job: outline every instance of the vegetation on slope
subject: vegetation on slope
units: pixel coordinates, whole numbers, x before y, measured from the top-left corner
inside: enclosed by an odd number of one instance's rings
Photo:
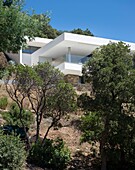
[[[119,43],[111,43],[98,49],[93,52],[93,57],[85,65],[83,72],[87,82],[92,84],[94,96],[91,97],[84,94],[78,98],[78,103],[82,110],[84,115],[79,122],[78,127],[81,123],[81,130],[83,134],[81,139],[82,143],[87,141],[93,145],[92,152],[95,160],[97,160],[102,170],[110,169],[135,169],[135,120],[134,116],[135,104],[135,82],[134,57],[131,55],[129,47],[120,41]],[[14,122],[25,129],[26,136],[27,142],[26,142],[29,155],[29,161],[33,163],[33,159],[35,161],[41,166],[45,168],[60,169],[65,168],[69,159],[69,153],[66,149],[62,139],[55,143],[55,141],[47,139],[49,131],[52,127],[56,127],[61,118],[68,115],[76,108],[76,97],[75,92],[72,86],[64,82],[62,73],[47,63],[43,63],[33,67],[23,66],[19,65],[15,66],[10,66],[8,69],[8,75],[6,85],[6,89],[9,95],[19,108],[16,115],[14,110],[12,115],[10,118],[14,120],[15,116],[17,117]],[[52,28],[49,24],[49,19],[47,14],[35,15],[30,16],[27,12],[22,12],[22,1],[15,0],[11,1],[4,1],[0,0],[0,9],[1,13],[0,18],[1,23],[0,28],[0,37],[3,41],[0,42],[0,51],[18,51],[26,41],[25,34],[30,39],[36,36],[40,35],[41,37],[54,38],[62,33],[62,32]],[[24,149],[22,143],[16,136],[1,134],[0,153],[1,159],[0,166],[9,169],[15,169],[16,164],[15,159],[18,165],[22,166],[25,159],[25,151],[21,151],[23,159],[17,159],[14,150],[19,157],[20,147]],[[35,114],[36,128],[36,139],[33,143],[32,147],[29,139],[29,135],[26,130],[24,120],[23,118],[26,118],[26,113],[24,111],[26,100],[30,103],[32,109]],[[46,117],[50,121],[45,133],[44,129],[42,135],[44,136],[40,137],[41,125]],[[87,35],[93,35],[89,30],[74,29],[71,33],[75,33]],[[42,156],[43,160],[47,160],[47,163],[41,165],[41,163],[36,155]],[[48,149],[51,149],[51,156],[48,158]],[[92,156],[90,161],[85,161],[87,165],[92,162]],[[62,164],[57,164],[58,159]],[[7,123],[12,122],[7,119]],[[9,83],[10,79],[14,80]],[[75,161],[73,165],[77,165]],[[12,164],[14,161],[15,165]]]

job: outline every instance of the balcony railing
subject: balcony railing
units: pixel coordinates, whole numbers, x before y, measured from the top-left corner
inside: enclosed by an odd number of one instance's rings
[[[87,61],[88,61],[89,58],[87,56],[83,57],[85,56],[71,55],[70,57],[67,55],[64,56],[56,58],[55,57],[52,61],[52,65],[54,65],[56,67],[62,63],[64,62],[78,64],[83,64]]]

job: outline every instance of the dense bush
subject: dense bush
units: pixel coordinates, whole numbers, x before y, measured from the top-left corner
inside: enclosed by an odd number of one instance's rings
[[[30,163],[34,164],[43,168],[50,168],[54,170],[62,170],[66,167],[68,162],[70,159],[70,151],[66,148],[62,139],[56,138],[58,139],[54,140],[47,139],[46,138],[45,145],[43,146],[41,141],[33,145],[30,151],[28,159]]]
[[[110,128],[107,140],[108,140],[105,147],[106,151],[107,159],[107,169],[110,170],[134,170],[135,168],[135,120],[134,115],[130,115],[130,116],[125,114],[121,115],[119,114],[115,114],[115,115],[110,122]],[[99,156],[98,146],[96,141],[101,138],[104,126],[103,125],[103,120],[102,118],[98,116],[98,112],[88,112],[88,113],[84,115],[81,119],[81,124],[80,128],[83,133],[81,138],[81,142],[88,142],[92,145],[91,150],[92,156],[96,158],[100,157]]]
[[[4,97],[0,98],[0,109],[6,109],[7,105],[8,105],[8,101],[7,97]]]
[[[9,125],[16,125],[21,127],[22,125],[22,123],[20,121],[20,110],[18,106],[16,105],[18,104],[12,103],[10,107],[10,108],[9,112],[3,113],[2,114],[4,120],[6,120],[6,123]],[[23,115],[21,119],[22,119],[24,126],[29,127],[33,121],[34,119],[33,115],[30,111],[24,110],[23,111],[22,115]]]
[[[90,95],[89,97],[87,93],[82,93],[79,97],[78,95],[77,102],[78,107],[85,109],[83,110],[88,110],[90,106],[90,99],[91,101]]]
[[[18,137],[15,137],[11,135],[3,135],[0,131],[0,169],[3,170],[22,170],[24,163],[26,159],[26,154],[23,143],[22,143]]]

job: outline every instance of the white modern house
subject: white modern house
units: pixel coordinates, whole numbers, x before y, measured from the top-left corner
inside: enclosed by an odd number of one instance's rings
[[[65,75],[69,74],[76,75],[81,75],[82,65],[87,59],[93,51],[94,50],[102,45],[106,45],[110,42],[118,42],[118,41],[110,39],[101,38],[89,36],[75,34],[69,33],[63,33],[63,34],[54,39],[54,40],[50,39],[40,38],[36,38],[32,41],[28,42],[28,46],[27,48],[20,51],[19,62],[30,66],[38,64],[39,62],[43,62],[48,61],[53,65],[61,70]],[[124,42],[126,43],[130,46],[131,50],[131,51],[135,51],[135,43]]]
[[[19,63],[24,64],[31,66],[38,64],[39,62],[43,62],[47,61],[51,63],[54,66],[59,69],[67,76],[77,77],[81,76],[82,72],[82,64],[90,57],[92,52],[98,47],[102,45],[106,45],[110,42],[119,42],[116,40],[108,39],[90,36],[81,35],[69,33],[64,33],[52,40],[52,39],[39,38],[37,36],[33,41],[29,41],[27,44],[27,48],[20,50],[19,57]],[[125,42],[125,43],[129,45],[131,49],[131,52],[135,52],[135,43]]]

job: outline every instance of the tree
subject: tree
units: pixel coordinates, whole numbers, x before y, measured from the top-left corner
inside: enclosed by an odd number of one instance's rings
[[[79,28],[71,30],[72,31],[64,30],[66,31],[60,30],[58,30],[54,28],[50,25],[49,21],[50,23],[50,19],[49,16],[46,12],[46,14],[39,14],[41,15],[34,14],[32,17],[38,21],[40,23],[38,29],[35,33],[35,36],[45,38],[54,39],[63,33],[66,32],[77,34],[92,36],[93,36],[93,35],[89,29],[87,29],[83,30]],[[48,22],[46,22],[47,20]]]
[[[43,64],[39,64],[33,68],[37,74],[40,80],[40,82],[41,84],[37,86],[36,87],[33,91],[34,96],[33,97],[32,93],[28,93],[28,97],[30,102],[32,106],[32,108],[35,112],[36,116],[37,128],[37,133],[36,135],[38,140],[40,128],[40,126],[43,116],[47,117],[48,116],[52,118],[52,122],[44,136],[43,144],[51,127],[53,127],[61,118],[66,112],[74,110],[73,109],[73,108],[75,101],[75,92],[72,87],[72,86],[65,83],[64,80],[64,75],[57,69],[52,66],[48,63],[41,63]],[[65,102],[66,100],[66,104]]]
[[[110,43],[107,45],[102,46],[93,52],[93,56],[92,57],[85,66],[83,71],[87,81],[92,82],[94,97],[90,97],[86,96],[87,106],[88,114],[83,118],[82,129],[84,133],[83,138],[84,141],[100,142],[101,167],[102,170],[106,170],[107,166],[108,166],[107,161],[112,161],[112,166],[116,165],[116,170],[118,167],[118,165],[121,165],[120,169],[126,169],[128,165],[135,167],[134,161],[135,159],[134,155],[135,143],[135,119],[133,114],[135,106],[135,85],[134,87],[135,79],[135,71],[133,68],[133,58],[130,52],[129,46],[121,42],[116,43]],[[84,102],[84,95],[83,100]]]
[[[71,31],[70,32],[72,33],[84,35],[93,36],[93,35],[89,29],[88,28],[85,30],[83,30],[79,28],[78,29],[74,29]]]
[[[72,85],[67,83],[61,82],[60,83],[56,85],[56,89],[51,90],[51,96],[50,94],[48,98],[47,96],[47,102],[46,100],[47,105],[46,112],[45,111],[44,116],[48,116],[52,118],[52,121],[50,125],[45,133],[43,141],[44,144],[46,139],[46,138],[51,127],[54,127],[52,126],[57,125],[58,122],[61,118],[63,116],[67,113],[74,111],[76,108],[76,104],[75,99],[76,95],[74,90],[73,89]]]
[[[6,112],[2,113],[2,116],[4,120],[5,120],[7,125],[12,125],[21,127],[22,125],[22,123],[20,121],[20,110],[17,104],[16,106],[16,103],[12,103],[8,112]],[[33,123],[34,117],[33,113],[28,110],[23,110],[22,112],[22,116],[23,115],[21,119],[22,119],[23,125],[28,128],[29,128],[32,123]]]
[[[56,69],[48,63],[37,64],[39,65],[33,67],[19,65],[17,66],[11,66],[9,69],[9,76],[7,77],[6,84],[6,88],[9,95],[13,100],[15,102],[16,102],[20,110],[19,115],[20,121],[24,128],[24,122],[22,121],[23,113],[23,109],[25,100],[28,99],[31,105],[32,109],[35,113],[36,117],[36,141],[38,140],[39,136],[41,122],[43,118],[44,117],[48,117],[46,116],[52,117],[52,122],[50,126],[45,134],[43,142],[43,144],[51,127],[58,122],[63,115],[68,112],[73,110],[74,109],[75,101],[75,91],[74,91],[72,86],[64,82],[64,75],[57,69]],[[11,81],[11,83],[7,82]]]
[[[19,119],[20,124],[21,124],[24,129],[26,138],[28,145],[29,148],[30,146],[29,137],[28,137],[26,128],[25,123],[25,118],[23,117],[26,117],[24,110],[25,110],[25,101],[27,100],[27,96],[32,87],[38,82],[37,74],[33,71],[31,67],[27,66],[19,65],[10,65],[8,68],[8,73],[6,77],[5,76],[5,81],[6,89],[8,93],[11,98],[17,105],[19,109],[18,112],[17,110],[17,116]],[[16,114],[16,113],[12,113],[15,114]]]
[[[5,75],[6,69],[6,68],[8,64],[6,57],[3,52],[0,52],[0,79],[3,79],[1,78]]]
[[[12,5],[13,1],[14,0],[4,0],[3,2],[3,6],[11,7],[10,6]]]
[[[94,36],[92,32],[91,34],[91,32],[88,28],[84,30],[80,29],[82,28],[76,28],[78,29],[74,29],[70,31],[67,30],[63,31],[58,31],[58,35],[63,34],[61,33],[67,32],[77,34],[90,36]]]
[[[54,28],[50,25],[49,24],[47,25],[46,26],[43,31],[43,32],[46,37],[45,38],[53,39],[57,37],[61,34],[61,32]]]
[[[35,32],[34,36],[39,37],[53,39],[60,35],[60,32],[56,29],[53,28],[49,23],[50,21],[49,14],[45,13],[47,14],[41,14],[39,15],[35,14],[31,17],[33,17],[33,19],[35,19],[40,23],[39,26],[38,30]]]
[[[59,138],[54,139],[56,140],[48,139],[45,140],[45,144],[43,147],[42,142],[43,141],[39,141],[33,145],[29,153],[28,158],[28,162],[37,166],[41,167],[45,169],[47,168],[48,169],[57,170],[55,169],[61,170],[66,169],[66,168],[68,164],[67,164],[70,160],[71,158],[69,149],[65,146],[65,144],[63,140]]]
[[[0,0],[0,31],[0,40],[1,38],[0,45],[0,51],[2,52],[11,51],[16,52],[26,43],[27,39],[26,37],[28,37],[28,39],[30,39],[34,38],[34,35],[37,30],[38,32],[39,27],[41,23],[36,19],[35,19],[26,12],[22,11],[23,4],[23,0],[13,0],[12,2],[8,0],[3,2],[3,0]],[[49,20],[45,21],[48,22],[48,21]]]

